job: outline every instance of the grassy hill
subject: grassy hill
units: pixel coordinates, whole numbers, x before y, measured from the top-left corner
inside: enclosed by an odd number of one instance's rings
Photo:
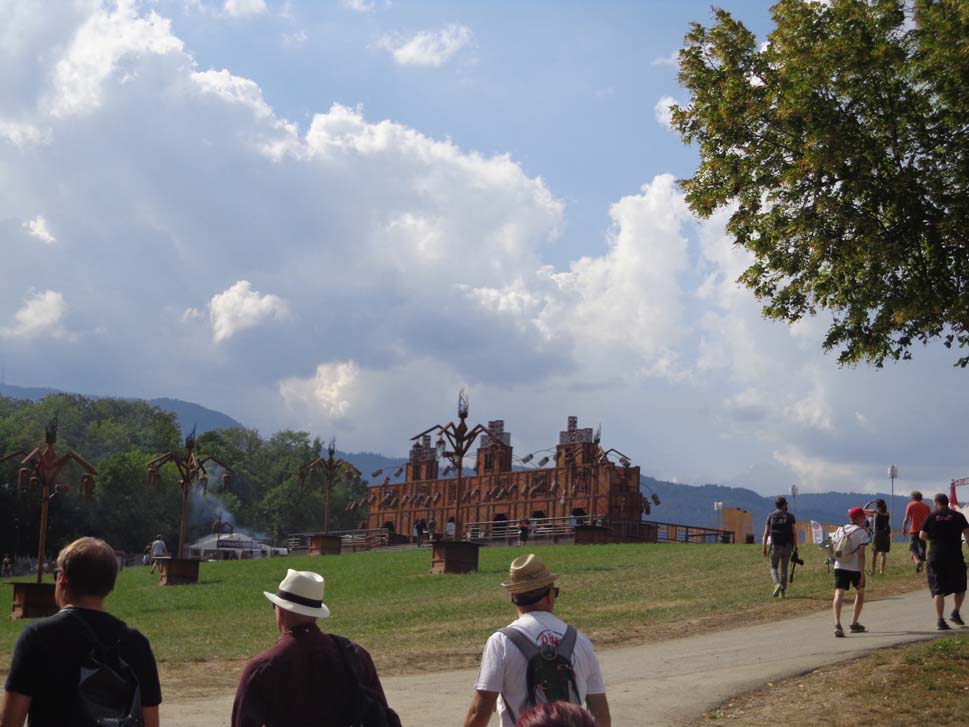
[[[527,551],[521,548],[483,547],[479,573],[460,576],[429,576],[429,549],[345,554],[338,557],[295,557],[255,561],[203,563],[199,585],[163,588],[144,566],[123,571],[116,590],[108,600],[108,609],[148,635],[158,659],[170,666],[198,661],[244,659],[272,644],[276,638],[271,610],[261,592],[274,590],[288,568],[318,570],[326,577],[325,601],[333,613],[324,628],[353,637],[372,651],[383,671],[413,671],[415,663],[433,671],[476,664],[487,635],[513,619],[513,608],[499,586],[511,559]],[[533,547],[561,577],[557,612],[590,635],[599,646],[654,640],[828,608],[832,584],[818,550],[802,552],[809,565],[799,570],[787,600],[771,599],[768,569],[758,546],[730,545],[626,545]],[[924,587],[924,578],[914,576],[901,549],[892,553],[888,575],[870,579],[869,596],[876,599],[900,591]],[[15,640],[24,623],[0,619],[0,667],[6,667]],[[0,616],[10,612],[11,588],[1,588]]]

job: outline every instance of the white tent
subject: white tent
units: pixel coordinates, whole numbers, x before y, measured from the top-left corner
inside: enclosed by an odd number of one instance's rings
[[[194,558],[223,560],[234,559],[248,559],[287,555],[288,551],[284,548],[275,548],[242,532],[238,532],[230,534],[214,534],[206,536],[188,546],[189,557]]]

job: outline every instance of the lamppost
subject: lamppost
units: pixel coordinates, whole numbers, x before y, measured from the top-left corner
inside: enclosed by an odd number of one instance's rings
[[[438,435],[436,443],[438,456],[448,459],[457,471],[455,496],[453,500],[454,510],[454,543],[461,540],[462,522],[460,509],[463,493],[463,460],[480,434],[487,433],[487,429],[481,425],[469,427],[466,420],[469,414],[469,399],[463,388],[458,395],[458,425],[451,422],[445,425],[436,425],[414,436],[411,440],[420,440],[425,434],[434,433]],[[463,549],[449,548],[442,544],[449,541],[438,541],[434,546],[432,572],[444,573],[449,572],[468,572],[477,569],[477,546],[471,543],[463,543],[470,548]]]
[[[304,487],[306,478],[318,472],[322,475],[324,490],[324,496],[323,535],[327,535],[329,530],[329,520],[331,493],[334,484],[337,480],[350,476],[359,479],[362,475],[354,466],[344,460],[335,458],[336,447],[334,438],[330,438],[327,449],[327,457],[320,457],[300,467],[299,472],[300,487]]]
[[[213,456],[199,457],[195,450],[196,440],[195,428],[185,439],[185,453],[169,452],[150,460],[147,465],[147,486],[157,486],[160,482],[160,468],[170,462],[176,466],[181,476],[178,484],[182,494],[179,539],[176,557],[162,562],[160,566],[163,585],[173,585],[177,583],[196,583],[198,579],[198,561],[184,558],[184,549],[187,532],[187,521],[189,497],[193,486],[198,484],[204,495],[207,491],[208,478],[205,463],[214,462],[225,470],[221,480],[224,489],[231,483],[231,469]]]
[[[69,462],[77,463],[84,471],[81,480],[82,494],[86,497],[92,497],[97,472],[93,465],[72,450],[59,457],[54,450],[57,438],[58,420],[55,416],[45,428],[45,445],[35,449],[25,456],[18,472],[18,488],[22,493],[29,486],[38,486],[41,491],[41,516],[40,520],[36,584],[15,584],[13,608],[15,618],[48,615],[57,610],[53,600],[53,589],[50,584],[43,584],[49,503],[57,494],[69,492],[70,486],[56,482]],[[24,454],[19,451],[4,456],[0,462]]]
[[[890,517],[891,527],[894,528],[893,508],[894,506],[894,482],[898,475],[898,469],[895,465],[891,465],[888,469],[888,474],[890,478],[891,484],[890,513]]]

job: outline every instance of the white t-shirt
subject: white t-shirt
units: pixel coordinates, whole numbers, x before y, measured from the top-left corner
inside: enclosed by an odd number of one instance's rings
[[[167,554],[167,548],[163,540],[155,540],[151,545],[150,553],[152,557],[157,557],[162,556]]]
[[[862,546],[870,542],[870,537],[865,529],[853,524],[848,524],[843,527],[854,548],[852,555],[844,561],[836,560],[834,565],[835,569],[847,570],[861,572],[860,558],[860,554]]]
[[[520,650],[502,632],[496,632],[489,639],[484,649],[479,674],[474,686],[475,690],[499,693],[497,707],[502,727],[513,727],[515,721],[527,708],[527,662]],[[572,661],[579,694],[584,701],[588,694],[606,694],[599,663],[590,641],[582,632],[578,632],[572,656]],[[537,611],[522,615],[510,625],[524,632],[538,645],[549,643],[557,646],[567,629],[567,624],[550,612]],[[508,711],[509,704],[514,717]],[[536,697],[542,701],[540,692]]]

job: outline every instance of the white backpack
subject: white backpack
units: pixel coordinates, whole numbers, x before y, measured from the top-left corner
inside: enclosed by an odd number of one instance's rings
[[[835,559],[839,561],[843,562],[851,558],[857,550],[857,545],[851,537],[852,533],[857,532],[857,525],[855,530],[848,531],[846,526],[842,526],[837,529],[834,535],[832,542],[832,551]]]

